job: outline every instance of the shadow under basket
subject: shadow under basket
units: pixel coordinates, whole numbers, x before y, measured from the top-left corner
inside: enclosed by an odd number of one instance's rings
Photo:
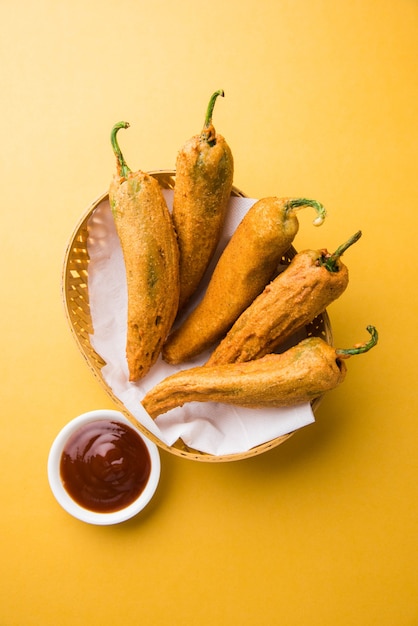
[[[89,256],[87,247],[89,219],[97,206],[109,197],[105,192],[91,205],[75,227],[65,253],[62,280],[62,292],[66,314],[72,334],[88,366],[101,385],[122,413],[147,437],[162,449],[174,454],[191,460],[209,462],[226,462],[245,459],[261,454],[281,444],[294,434],[293,432],[284,435],[252,448],[246,452],[219,456],[201,452],[189,447],[180,439],[170,446],[154,435],[134,417],[114,394],[103,378],[101,370],[105,363],[93,348],[90,341],[93,329],[90,313],[88,285]],[[330,322],[327,312],[325,311],[305,328],[307,336],[319,336],[332,345],[333,341]],[[148,172],[156,178],[163,189],[173,189],[175,185],[175,170],[159,170]],[[287,264],[297,252],[292,246],[281,260]],[[248,197],[234,186],[231,195],[237,197]],[[312,403],[312,408],[315,412],[322,398],[317,398]]]

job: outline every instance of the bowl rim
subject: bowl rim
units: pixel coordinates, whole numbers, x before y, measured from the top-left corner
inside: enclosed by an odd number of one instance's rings
[[[48,481],[52,492],[57,501],[65,511],[74,517],[89,524],[100,525],[111,525],[123,522],[138,514],[151,500],[159,483],[161,471],[161,463],[159,451],[157,445],[151,441],[138,429],[132,423],[122,412],[109,409],[98,409],[83,413],[66,423],[56,436],[51,446],[48,457],[47,466]],[[60,461],[64,446],[73,433],[87,423],[104,420],[121,423],[133,429],[145,444],[150,455],[151,463],[150,476],[144,489],[134,502],[118,511],[107,513],[95,512],[81,506],[69,495],[64,486],[60,476]]]

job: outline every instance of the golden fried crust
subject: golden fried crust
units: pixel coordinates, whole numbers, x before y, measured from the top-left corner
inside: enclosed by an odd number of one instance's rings
[[[348,285],[348,268],[340,262],[338,272],[331,272],[317,262],[320,255],[320,251],[303,251],[296,255],[286,270],[268,285],[265,289],[241,315],[212,354],[206,365],[212,366],[226,363],[241,362],[258,358],[272,351],[325,310],[328,305],[342,294]]]
[[[179,293],[179,255],[177,242],[171,218],[159,185],[155,178],[147,174],[139,172],[130,174],[124,179],[114,176],[109,192],[110,203],[121,245],[125,262],[128,298],[127,338],[126,350],[131,382],[144,377],[157,358],[177,313]]]
[[[195,291],[213,255],[219,240],[232,188],[233,174],[233,157],[229,147],[222,135],[217,135],[215,144],[211,145],[199,135],[189,140],[179,152],[176,163],[176,180],[173,203],[173,220],[178,238],[180,254],[180,309]]]
[[[300,226],[294,213],[285,213],[287,198],[270,197],[259,200],[251,207],[238,226],[227,245],[215,268],[203,298],[179,328],[170,335],[163,349],[163,358],[170,363],[181,363],[201,353],[226,333],[239,316],[262,291],[274,275],[281,257],[289,248]]]
[[[288,406],[310,401],[335,387],[343,381],[346,373],[346,366],[337,357],[334,349],[321,339],[314,337],[302,341],[282,354],[267,355],[255,361],[214,366],[202,366],[182,371],[163,380],[147,393],[142,402],[145,409],[153,418],[187,402],[219,402],[251,408]]]

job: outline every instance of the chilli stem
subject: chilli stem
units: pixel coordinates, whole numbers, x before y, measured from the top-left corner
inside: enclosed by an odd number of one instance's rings
[[[319,264],[325,267],[328,271],[333,272],[337,272],[339,268],[338,267],[338,262],[340,258],[347,249],[360,239],[362,232],[359,230],[351,237],[344,243],[338,247],[336,251],[332,254],[328,254],[324,253],[319,260]]]
[[[319,226],[323,223],[326,216],[326,211],[324,206],[320,203],[318,201],[304,198],[295,198],[288,201],[285,206],[285,213],[286,215],[291,212],[307,206],[314,208],[317,213],[317,216],[313,222],[314,226]]]
[[[204,127],[205,125],[206,129],[208,127],[212,124],[212,119],[214,107],[218,96],[220,96],[224,97],[224,90],[219,90],[215,92],[212,95],[207,108]]]
[[[121,128],[126,129],[130,127],[128,122],[121,121],[113,126],[111,133],[111,142],[114,153],[117,159],[118,172],[122,177],[126,177],[131,170],[126,163],[122,153],[118,144],[116,135]]]
[[[376,345],[378,341],[378,334],[377,329],[373,326],[369,325],[366,330],[370,333],[371,337],[369,341],[364,343],[355,345],[353,348],[345,349],[340,349],[336,350],[336,353],[339,358],[348,358],[353,355],[357,355],[368,351]]]
[[[214,127],[212,122],[213,112],[216,100],[220,96],[224,97],[224,90],[218,90],[212,94],[207,108],[205,120],[203,129],[201,135],[202,140],[206,141],[210,146],[216,145],[216,135]]]

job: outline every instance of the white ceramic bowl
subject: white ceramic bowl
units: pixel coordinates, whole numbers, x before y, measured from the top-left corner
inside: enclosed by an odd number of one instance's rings
[[[48,478],[51,489],[57,501],[69,514],[82,521],[97,525],[108,525],[120,523],[136,515],[149,503],[155,492],[159,481],[161,468],[159,451],[156,445],[150,441],[120,412],[112,410],[95,410],[78,416],[64,426],[55,439],[51,447],[48,459]],[[61,457],[66,444],[70,437],[81,427],[87,424],[99,420],[107,420],[124,424],[132,428],[142,440],[146,446],[150,456],[151,464],[150,474],[147,483],[137,499],[123,509],[113,512],[94,512],[79,505],[67,492],[62,481],[60,471]]]

